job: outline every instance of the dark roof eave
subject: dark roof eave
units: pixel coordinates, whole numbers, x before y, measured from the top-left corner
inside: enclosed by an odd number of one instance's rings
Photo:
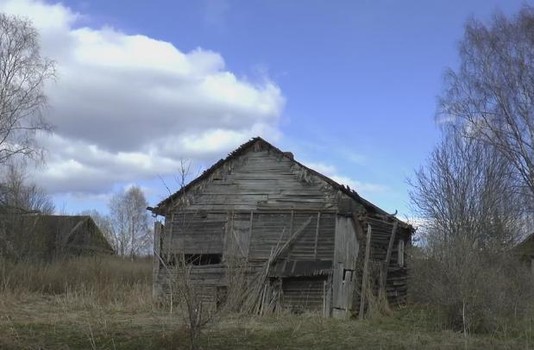
[[[277,152],[282,156],[287,158],[326,182],[352,199],[364,206],[367,211],[404,223],[404,222],[363,198],[355,191],[346,186],[340,184],[328,177],[308,167],[297,161],[292,157],[266,141],[260,137],[255,137],[240,146],[225,158],[218,161],[200,175],[179,190],[160,202],[156,207],[149,209],[154,215],[165,215],[166,207],[192,188],[192,187],[206,179],[225,163],[240,156],[244,153],[257,142],[261,142],[269,148]],[[411,228],[411,233],[416,230],[410,225],[405,223],[407,227]]]

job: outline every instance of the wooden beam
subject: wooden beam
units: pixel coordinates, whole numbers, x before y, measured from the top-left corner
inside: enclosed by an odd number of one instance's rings
[[[161,237],[163,226],[159,221],[154,221],[154,228],[153,259],[153,281],[158,281],[159,272],[160,268],[161,250]],[[157,283],[153,283],[153,296],[156,297],[158,296],[157,289]]]
[[[355,212],[353,212],[351,216],[352,221],[354,226],[358,242],[362,242],[364,239],[363,229],[361,228],[360,221],[361,221],[357,216]]]
[[[317,259],[318,249],[319,228],[321,214],[319,211],[317,214],[316,230],[315,234],[314,253],[314,259]]]
[[[372,228],[370,224],[367,225],[366,245],[363,270],[362,279],[361,294],[360,301],[359,320],[363,320],[364,316],[366,299],[366,293],[368,278],[369,270],[370,248],[371,242]]]
[[[249,240],[253,239],[252,238],[253,225],[254,211],[250,211],[250,215],[249,228]]]
[[[384,296],[387,300],[386,292],[386,288],[388,279],[389,262],[391,261],[391,253],[393,250],[393,246],[395,242],[395,238],[397,231],[398,222],[396,220],[393,224],[393,228],[389,237],[388,249],[386,253],[386,257],[382,266],[381,265],[380,273],[379,290],[378,292],[380,296]]]
[[[274,253],[274,254],[270,259],[270,264],[274,263],[285,251],[287,251],[294,242],[309,224],[312,220],[313,216],[310,216],[292,235],[278,251]]]
[[[290,233],[293,232],[294,216],[294,210],[291,210],[290,225],[289,231]]]
[[[386,256],[384,263],[381,284],[382,291],[385,291],[386,283],[387,285],[387,280],[388,270],[392,252],[393,246],[395,241],[397,228],[398,227],[398,223],[396,220],[393,225],[392,231],[391,233],[387,251]]]

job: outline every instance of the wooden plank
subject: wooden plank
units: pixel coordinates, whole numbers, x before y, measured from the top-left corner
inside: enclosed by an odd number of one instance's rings
[[[391,255],[392,251],[395,240],[398,223],[396,220],[393,225],[393,226],[390,237],[387,251],[386,256],[383,267],[381,283],[380,288],[381,286],[381,292],[384,292],[387,282],[389,263],[390,265]]]
[[[326,289],[324,305],[323,314],[326,317],[330,317],[332,314],[332,276],[333,275],[329,274],[326,281],[325,282],[325,291]]]
[[[320,224],[321,213],[319,211],[317,214],[317,219],[315,237],[314,254],[314,258],[317,259],[318,251],[318,240],[319,236]]]
[[[233,212],[229,214],[229,222],[227,225],[224,254],[226,260],[233,258],[247,258],[249,254],[251,227],[250,216],[254,214],[243,212]]]
[[[274,249],[282,244],[289,238],[291,232],[289,231],[290,221],[290,212],[288,211],[284,213],[262,213],[254,214],[253,224],[254,226],[250,243],[250,248],[249,259],[261,259],[266,262],[272,255]]]
[[[278,155],[262,152],[256,154],[250,152],[232,161],[224,168],[219,169],[208,179],[190,191],[192,202],[189,208],[203,210],[217,209],[222,210],[252,210],[262,207],[297,208],[305,208],[316,209],[336,207],[335,197],[332,189],[325,188],[324,183],[313,176],[308,176],[312,181],[307,181],[307,177],[302,175],[303,169],[287,159],[278,160]]]
[[[317,276],[319,277],[297,278],[289,278],[283,279],[282,286],[283,293],[282,306],[293,310],[301,312],[305,310],[320,311],[324,309],[325,301],[324,289],[326,277],[324,276]]]
[[[362,276],[361,297],[359,315],[359,320],[363,320],[364,316],[366,299],[366,292],[368,280],[369,266],[369,262],[371,247],[371,242],[372,228],[369,223],[367,228],[366,245],[364,261],[364,264]]]
[[[290,227],[289,232],[293,232],[293,230],[294,220],[295,212],[292,208],[291,212],[290,223],[289,222]]]
[[[250,211],[250,215],[249,228],[249,239],[252,239],[253,228],[254,212],[255,211]]]
[[[309,224],[312,220],[313,217],[309,217],[291,236],[285,243],[278,252],[273,255],[271,259],[271,264],[275,261],[289,249],[296,239],[304,230]]]
[[[159,221],[155,221],[154,226],[154,242],[153,247],[154,251],[153,260],[153,280],[156,281],[158,277],[160,268],[161,250],[161,237],[163,226]],[[153,296],[157,297],[159,293],[159,287],[155,282],[153,285]]]
[[[348,318],[353,305],[353,297],[355,290],[355,272],[357,264],[357,258],[359,249],[355,231],[350,218],[340,215],[336,217],[334,267],[333,284],[334,282],[333,305],[333,316],[337,318]]]

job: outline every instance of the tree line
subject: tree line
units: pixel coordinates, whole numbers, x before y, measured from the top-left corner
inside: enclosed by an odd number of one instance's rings
[[[44,150],[36,140],[37,133],[50,133],[54,128],[46,119],[43,112],[47,109],[47,100],[43,85],[56,77],[55,61],[41,55],[38,32],[29,20],[0,13],[0,213],[5,221],[10,215],[51,214],[57,211],[52,200],[44,190],[28,179],[26,167],[28,160],[44,161]],[[123,192],[115,193],[108,204],[109,214],[103,215],[94,210],[83,213],[92,216],[99,226],[112,246],[119,255],[131,257],[148,253],[151,243],[150,217],[146,211],[147,201],[141,187],[133,186]],[[0,230],[0,257],[6,253],[1,247],[12,246],[14,242],[6,242],[8,235]]]
[[[108,202],[107,213],[102,213],[94,209],[80,212],[74,215],[86,215],[91,216],[117,255],[133,258],[137,256],[147,255],[152,252],[152,220],[146,209],[148,204],[143,190],[137,186],[132,186],[112,195]],[[0,257],[11,257],[19,260],[29,258],[25,256],[18,256],[17,251],[31,254],[31,251],[15,248],[19,245],[24,245],[24,235],[8,231],[13,229],[14,218],[24,215],[52,215],[58,213],[52,199],[45,190],[30,180],[27,175],[23,164],[10,162],[9,164],[4,164],[4,174],[0,173]],[[8,249],[11,245],[12,249]]]
[[[436,119],[442,130],[442,139],[432,152],[426,164],[417,171],[411,180],[411,201],[415,211],[422,220],[420,249],[414,250],[412,294],[415,300],[437,306],[447,314],[449,323],[465,333],[483,330],[494,330],[513,320],[517,321],[525,315],[533,304],[533,287],[528,260],[521,264],[517,244],[532,232],[534,188],[534,8],[525,5],[516,15],[508,17],[497,12],[488,24],[474,19],[467,22],[464,36],[459,45],[460,66],[446,70],[443,93],[439,97]]]

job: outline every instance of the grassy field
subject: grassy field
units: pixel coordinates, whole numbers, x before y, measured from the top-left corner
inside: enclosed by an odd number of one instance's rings
[[[150,261],[109,260],[85,259],[57,265],[44,266],[10,265],[4,262],[0,269],[0,349],[188,349],[189,345],[186,331],[179,314],[170,314],[168,308],[154,303],[151,298]],[[463,334],[441,329],[439,316],[421,307],[412,306],[395,311],[392,315],[376,317],[372,320],[360,321],[353,320],[343,321],[327,319],[311,314],[298,315],[285,314],[262,317],[227,315],[208,326],[201,339],[201,348],[206,349],[525,349],[534,348],[534,337],[528,325],[520,331],[504,330],[498,334],[465,337]]]

